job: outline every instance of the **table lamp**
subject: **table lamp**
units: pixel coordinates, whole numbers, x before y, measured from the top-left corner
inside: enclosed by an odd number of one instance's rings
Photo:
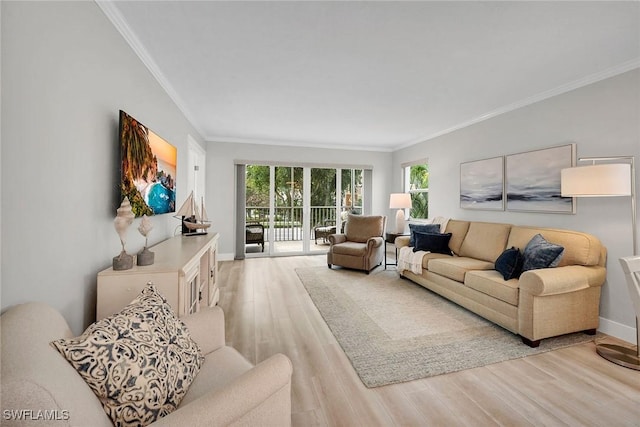
[[[398,234],[403,234],[405,227],[405,214],[404,209],[412,207],[411,195],[408,193],[391,193],[390,196],[389,209],[397,209],[396,216],[396,228],[395,232]]]

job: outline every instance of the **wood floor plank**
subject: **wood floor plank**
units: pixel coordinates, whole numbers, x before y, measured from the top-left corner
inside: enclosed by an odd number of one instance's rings
[[[449,379],[458,389],[460,393],[466,395],[469,400],[474,402],[484,412],[499,425],[516,426],[535,426],[540,424],[539,416],[534,420],[529,419],[526,415],[510,405],[514,401],[506,401],[502,398],[504,389],[497,388],[490,382],[494,375],[489,372],[481,369],[471,369],[451,375]]]
[[[514,423],[500,422],[504,425],[519,425],[550,426],[560,424],[560,420],[548,411],[527,396],[527,385],[512,381],[503,380],[487,369],[478,368],[451,375],[454,380],[459,376],[471,376],[476,377],[476,386],[484,401],[479,404],[483,407],[493,407],[488,412],[492,414],[500,414],[505,409],[511,412],[506,417],[508,418],[522,417],[521,421]],[[477,399],[472,392],[467,392],[473,400]],[[498,419],[503,417],[499,415],[493,416]]]
[[[279,352],[287,355],[293,363],[292,390],[292,425],[297,426],[598,426],[619,426],[640,427],[640,373],[608,362],[597,355],[593,343],[585,344],[465,371],[393,385],[368,389],[361,383],[352,366],[296,275],[295,269],[313,266],[326,266],[326,257],[316,255],[299,257],[255,258],[239,261],[220,262],[219,273],[221,294],[219,305],[225,310],[227,342],[254,364]]]
[[[416,426],[423,425],[428,421],[410,398],[406,391],[406,387],[391,385],[377,388],[375,392],[379,397],[380,403],[385,409],[391,418],[392,425],[397,426]]]
[[[386,409],[382,404],[380,396],[376,392],[366,388],[362,383],[355,370],[351,367],[347,357],[338,343],[325,346],[325,351],[332,366],[331,368],[340,382],[341,387],[349,398],[352,407],[359,421],[365,426],[392,425],[393,421]],[[360,398],[353,398],[357,396]]]

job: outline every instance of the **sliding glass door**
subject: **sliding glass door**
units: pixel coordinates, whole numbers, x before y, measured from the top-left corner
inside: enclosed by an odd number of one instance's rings
[[[303,168],[295,167],[275,166],[274,170],[275,178],[273,188],[273,214],[269,226],[272,231],[270,245],[273,249],[271,253],[298,253],[304,250],[305,231],[303,227],[304,219],[303,205],[304,201],[304,189]]]
[[[328,235],[336,232],[337,222],[337,201],[338,201],[336,189],[337,171],[335,168],[311,168],[310,173],[310,223],[311,227],[310,232],[310,239],[309,252],[326,252],[328,244]]]
[[[317,253],[326,252],[329,245],[327,236],[340,231],[348,213],[363,214],[363,169],[322,168],[278,165],[246,165],[243,183],[246,188],[238,192],[244,196],[244,215],[245,237],[244,252],[247,256],[263,256]]]

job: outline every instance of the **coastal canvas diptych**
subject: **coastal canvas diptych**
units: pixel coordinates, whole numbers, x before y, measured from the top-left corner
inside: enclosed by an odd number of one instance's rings
[[[503,156],[493,158],[463,163],[460,166],[460,207],[467,209],[496,210],[504,210],[504,200],[503,196],[504,178]]]
[[[511,211],[519,211],[557,213],[575,213],[575,206],[574,199],[570,197],[561,197],[561,169],[575,166],[575,143],[561,146],[510,155],[506,156],[506,210]]]

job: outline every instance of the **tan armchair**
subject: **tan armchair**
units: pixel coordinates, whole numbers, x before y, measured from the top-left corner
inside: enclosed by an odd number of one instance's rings
[[[333,234],[329,236],[330,247],[327,253],[327,263],[329,268],[336,265],[354,269],[364,270],[367,274],[374,268],[382,263],[384,256],[385,246],[383,237],[385,228],[386,220],[386,216],[373,216],[349,215],[347,221],[344,234]]]

